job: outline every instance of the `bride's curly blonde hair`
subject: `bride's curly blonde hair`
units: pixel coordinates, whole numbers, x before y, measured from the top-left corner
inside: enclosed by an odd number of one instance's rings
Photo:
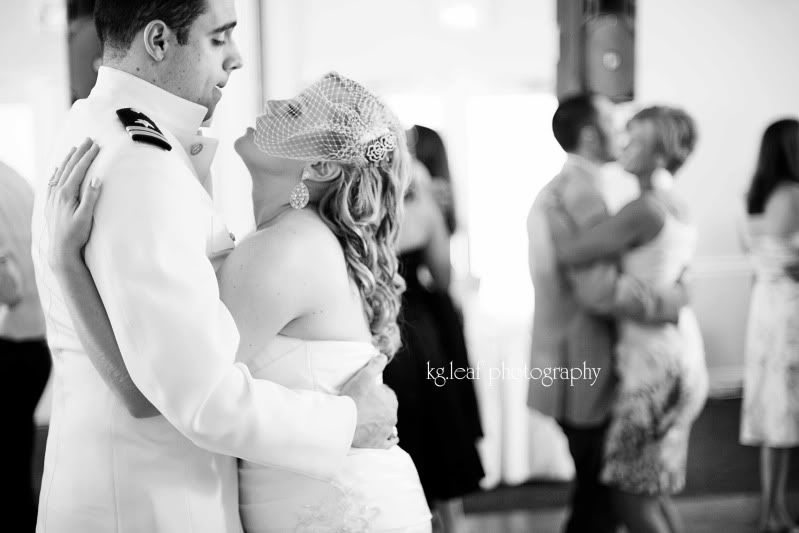
[[[267,111],[256,119],[255,143],[266,154],[309,162],[309,182],[326,183],[325,189],[318,205],[318,213],[338,239],[343,249],[349,275],[358,288],[374,345],[390,359],[400,346],[397,319],[404,282],[399,275],[395,246],[403,208],[403,198],[409,183],[409,155],[404,132],[395,116],[377,96],[358,83],[335,72],[330,72],[290,100],[268,102]]]
[[[311,166],[317,180],[331,183],[318,203],[318,213],[338,239],[343,249],[349,275],[354,281],[360,293],[366,318],[371,331],[373,344],[390,359],[400,347],[400,338],[397,320],[405,284],[398,271],[398,261],[396,253],[396,242],[403,211],[403,199],[409,184],[409,156],[403,131],[394,131],[398,146],[380,162],[363,165],[335,162],[319,162]]]

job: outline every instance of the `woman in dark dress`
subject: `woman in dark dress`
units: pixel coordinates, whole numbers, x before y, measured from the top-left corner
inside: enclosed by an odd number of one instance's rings
[[[451,274],[448,231],[441,211],[433,198],[424,168],[417,163],[417,174],[425,177],[416,181],[405,203],[406,212],[400,234],[399,248],[400,270],[407,284],[399,320],[403,345],[384,372],[384,381],[397,393],[399,405],[398,417],[399,445],[410,454],[417,468],[426,496],[444,531],[453,531],[462,512],[461,496],[479,489],[479,482],[484,475],[476,444],[482,433],[473,383],[465,377],[468,363],[461,319],[448,293]],[[434,379],[440,368],[446,378],[460,367],[463,379]]]

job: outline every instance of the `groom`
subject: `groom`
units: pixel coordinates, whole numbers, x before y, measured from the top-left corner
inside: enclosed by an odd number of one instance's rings
[[[532,357],[532,367],[590,367],[602,369],[594,383],[577,382],[573,387],[566,382],[555,382],[550,388],[531,383],[528,406],[556,419],[566,435],[576,471],[570,514],[565,533],[608,533],[617,531],[619,524],[612,510],[609,489],[599,483],[605,437],[614,400],[616,381],[612,357],[614,352],[614,318],[625,317],[646,322],[676,322],[681,308],[688,302],[682,285],[657,291],[620,272],[616,264],[600,262],[583,268],[566,270],[557,264],[546,211],[554,203],[567,224],[582,231],[604,220],[640,193],[633,179],[625,182],[626,176],[604,176],[600,169],[601,165],[615,160],[618,150],[613,124],[613,104],[601,95],[581,94],[563,100],[553,116],[552,125],[554,136],[568,156],[561,173],[546,185],[536,199],[528,217],[529,265],[535,292]]]
[[[234,0],[96,0],[95,21],[104,49],[103,64],[91,96],[74,104],[54,153],[59,156],[88,136],[102,146],[87,179],[103,178],[103,193],[96,210],[93,233],[84,255],[107,312],[122,356],[108,368],[95,369],[96,346],[84,348],[80,334],[83,317],[74,321],[47,255],[50,232],[43,220],[44,191],[40,189],[34,214],[34,253],[37,281],[46,315],[48,340],[54,361],[53,407],[47,445],[37,529],[40,533],[161,532],[241,532],[237,501],[236,457],[325,479],[337,471],[351,447],[388,447],[396,417],[396,403],[392,393],[375,380],[386,361],[373,360],[340,396],[289,390],[267,381],[252,378],[245,365],[234,363],[240,336],[228,311],[221,303],[213,264],[233,246],[227,231],[212,209],[209,168],[218,142],[197,134],[202,122],[211,116],[231,73],[242,65],[232,34],[236,21]],[[147,417],[147,401],[133,416],[105,380],[125,379],[126,369],[143,396],[162,416]]]

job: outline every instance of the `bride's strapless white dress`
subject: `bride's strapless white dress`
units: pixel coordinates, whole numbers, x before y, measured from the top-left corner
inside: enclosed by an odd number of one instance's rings
[[[431,532],[431,517],[417,473],[410,456],[398,446],[385,450],[352,448],[343,467],[333,480],[322,480],[282,469],[266,467],[245,461],[239,461],[239,494],[241,519],[246,533],[283,532]],[[311,341],[279,336],[263,352],[246,363],[255,377],[269,380],[293,389],[315,390],[337,395],[341,386],[378,351],[368,342]]]

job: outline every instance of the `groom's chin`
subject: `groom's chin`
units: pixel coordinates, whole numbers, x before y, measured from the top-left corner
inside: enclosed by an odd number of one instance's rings
[[[206,127],[210,126],[213,120],[215,110],[219,102],[219,98],[215,98],[207,105],[203,104],[207,111],[205,116],[203,120],[203,126]]]
[[[204,118],[202,123],[202,127],[209,127],[212,125],[213,117],[213,108],[207,110],[207,112]]]

